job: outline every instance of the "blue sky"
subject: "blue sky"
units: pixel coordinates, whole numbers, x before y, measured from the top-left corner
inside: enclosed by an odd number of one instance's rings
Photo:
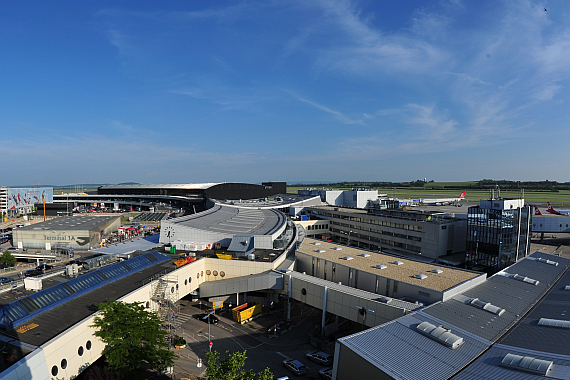
[[[427,178],[439,181],[493,179],[569,181],[570,2],[564,1],[318,1],[235,1],[3,2],[0,17],[0,151],[1,185],[141,182],[156,183],[296,181],[403,181]]]

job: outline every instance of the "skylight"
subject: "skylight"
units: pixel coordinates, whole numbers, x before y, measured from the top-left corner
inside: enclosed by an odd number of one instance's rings
[[[441,326],[436,326],[428,322],[422,322],[416,327],[416,331],[427,337],[440,343],[452,349],[459,347],[464,342],[463,338],[451,333],[451,330],[445,327]]]
[[[482,301],[477,298],[473,298],[473,299],[467,301],[466,303],[478,308],[489,312],[496,315],[501,316],[505,311],[505,309],[500,308],[487,302]]]
[[[405,264],[401,261],[397,260],[398,261],[394,261],[393,264],[397,265],[401,265]]]
[[[545,318],[541,318],[538,323],[539,326],[555,327],[559,328],[563,328],[570,329],[570,321],[562,320],[549,319]]]
[[[443,272],[443,270],[436,268],[437,269],[433,269],[432,272],[435,273],[439,274]]]
[[[386,269],[387,267],[386,265],[380,264],[378,265],[376,265],[376,269]]]
[[[316,252],[321,253],[323,253],[327,251],[323,249],[319,249],[317,250],[316,251]]]
[[[347,260],[353,260],[353,257],[347,256],[346,256],[341,259],[349,261]]]
[[[363,253],[358,256],[365,257],[369,257],[370,255],[371,254]]]
[[[337,250],[342,250],[342,248],[340,247],[335,247],[332,249],[339,251]]]
[[[527,259],[540,262],[545,263],[549,265],[558,266],[558,262],[549,260],[542,258],[527,257]]]
[[[514,355],[509,353],[504,358],[501,363],[502,366],[513,369],[521,371],[528,372],[545,376],[552,367],[553,363],[552,361],[542,360],[527,356]]]
[[[428,277],[427,275],[421,273],[416,275],[413,277],[420,279],[424,279]]]

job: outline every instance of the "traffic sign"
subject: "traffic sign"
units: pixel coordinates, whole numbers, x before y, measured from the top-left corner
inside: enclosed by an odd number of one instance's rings
[[[209,347],[212,348],[213,344],[212,340],[211,342],[210,340]]]

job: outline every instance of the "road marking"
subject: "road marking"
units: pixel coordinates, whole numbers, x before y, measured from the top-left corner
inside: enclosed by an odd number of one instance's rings
[[[204,334],[205,335],[201,334],[197,334],[197,336],[202,337],[207,339],[208,337],[208,335]],[[212,338],[216,337],[214,335],[210,334],[210,337]]]
[[[276,351],[276,354],[278,354],[286,359],[290,359],[291,358],[286,355],[278,351]]]

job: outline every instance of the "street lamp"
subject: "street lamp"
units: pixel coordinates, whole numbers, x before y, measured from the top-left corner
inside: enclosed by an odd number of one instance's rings
[[[367,312],[374,313],[374,310],[367,309],[363,307],[357,306],[356,307],[359,311],[359,312],[362,316],[362,331],[364,328],[364,323]]]
[[[213,345],[211,341],[210,330],[210,316],[215,313],[215,310],[214,310],[209,313],[208,313],[206,317],[208,320],[208,334],[209,348],[210,353],[211,351],[212,345]]]

